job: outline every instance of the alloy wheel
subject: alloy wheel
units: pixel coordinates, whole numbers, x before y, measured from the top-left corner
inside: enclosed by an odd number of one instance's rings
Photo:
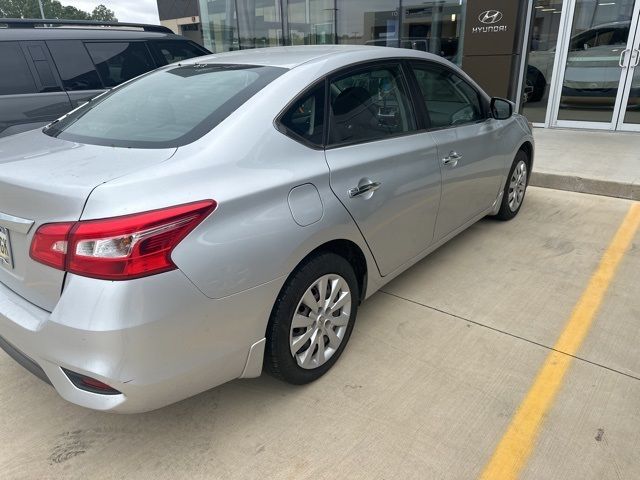
[[[292,319],[290,335],[290,350],[297,363],[301,368],[308,369],[318,368],[327,362],[337,351],[344,338],[351,315],[352,296],[348,283],[338,274],[328,274],[317,279],[306,291],[299,302]]]
[[[513,172],[510,181],[508,193],[508,204],[511,211],[514,212],[518,210],[524,198],[527,185],[528,172],[526,162],[520,159]]]

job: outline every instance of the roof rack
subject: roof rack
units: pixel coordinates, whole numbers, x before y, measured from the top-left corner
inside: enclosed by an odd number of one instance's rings
[[[0,18],[0,25],[5,24],[8,28],[17,29],[22,28],[29,29],[27,28],[58,27],[91,27],[126,28],[136,28],[147,32],[170,33],[175,33],[165,26],[133,23],[113,22],[107,22],[88,20],[41,19],[24,19]]]

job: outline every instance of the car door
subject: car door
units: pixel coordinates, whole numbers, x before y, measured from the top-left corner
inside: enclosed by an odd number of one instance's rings
[[[502,184],[505,166],[503,157],[496,146],[500,139],[501,122],[489,118],[480,93],[454,70],[435,62],[419,61],[410,63],[418,89],[421,96],[432,134],[437,146],[442,176],[442,193],[435,236],[436,240],[440,240],[461,227],[490,207],[496,199]]]
[[[334,75],[329,79],[329,122],[328,143],[325,153],[330,170],[331,188],[357,223],[376,260],[381,275],[388,274],[427,248],[433,239],[440,195],[440,170],[437,160],[435,143],[431,134],[418,129],[404,69],[399,61],[355,67]]]
[[[62,89],[44,42],[30,41],[28,42],[0,42],[0,71],[9,73],[0,75],[0,136],[6,136],[40,127],[61,116],[71,109],[69,98]]]

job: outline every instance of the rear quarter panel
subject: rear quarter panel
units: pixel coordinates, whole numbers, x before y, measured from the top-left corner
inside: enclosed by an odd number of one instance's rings
[[[239,109],[212,132],[194,143],[181,148],[168,163],[102,185],[93,192],[85,208],[82,219],[100,218],[121,215],[211,198],[219,204],[216,211],[193,231],[173,252],[172,259],[180,269],[208,298],[220,298],[235,294],[282,277],[282,282],[308,253],[329,240],[348,239],[359,245],[371,266],[375,265],[363,239],[351,218],[330,189],[328,168],[323,151],[311,149],[298,143],[276,130],[273,120],[289,100],[281,96],[276,103],[268,87]],[[294,187],[311,183],[318,189],[322,207],[320,219],[305,227],[295,222],[288,201],[289,194]],[[275,86],[277,91],[289,91],[291,99],[306,83],[294,82],[289,86],[286,80]]]

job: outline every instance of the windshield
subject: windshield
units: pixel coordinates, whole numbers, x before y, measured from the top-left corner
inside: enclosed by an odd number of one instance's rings
[[[261,66],[208,64],[197,64],[185,66],[172,66],[147,74],[104,95],[48,126],[44,131],[48,135],[75,142],[120,147],[145,148],[162,148],[177,147],[193,142],[214,128],[244,103],[273,80],[284,73],[287,69]]]

